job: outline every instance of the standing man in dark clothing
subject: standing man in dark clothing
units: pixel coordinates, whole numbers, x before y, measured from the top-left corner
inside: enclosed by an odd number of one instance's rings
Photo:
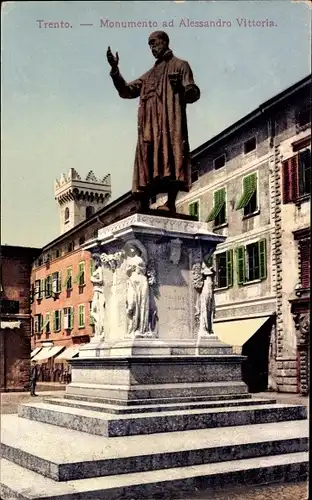
[[[33,396],[37,396],[35,393],[36,384],[37,380],[38,372],[36,364],[35,360],[34,362],[33,360],[31,365],[30,380],[30,395]]]

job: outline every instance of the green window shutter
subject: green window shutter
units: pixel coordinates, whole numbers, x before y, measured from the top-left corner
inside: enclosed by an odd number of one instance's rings
[[[260,279],[266,279],[267,277],[267,256],[266,239],[263,239],[258,242],[259,248],[259,275]]]
[[[95,264],[93,258],[91,258],[90,265],[90,275],[92,276],[95,270]]]
[[[199,218],[199,202],[194,202],[189,205],[189,215],[193,216],[194,217]]]
[[[233,250],[231,249],[226,252],[226,256],[227,274],[227,286],[229,287],[233,286]]]
[[[243,193],[236,207],[236,210],[239,210],[245,207],[249,202],[252,196],[255,192],[257,188],[257,175],[258,174],[254,173],[244,177],[243,182]]]
[[[214,192],[214,205],[206,221],[206,222],[210,222],[216,219],[216,218],[219,214],[225,203],[225,188],[220,189]]]
[[[245,248],[243,246],[236,248],[236,255],[237,275],[237,283],[242,285],[245,281],[246,272],[245,265]]]
[[[74,320],[74,307],[71,307],[70,310],[70,327],[73,328]]]
[[[59,311],[59,323],[58,327],[59,331],[61,329],[62,321],[62,313],[60,309]]]
[[[79,305],[79,327],[83,327],[84,325],[84,305]]]
[[[53,316],[53,331],[56,332],[56,311],[54,311]]]

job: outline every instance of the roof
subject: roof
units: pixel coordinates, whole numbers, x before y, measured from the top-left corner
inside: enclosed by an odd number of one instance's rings
[[[40,248],[32,247],[16,246],[4,244],[0,248],[0,252],[1,256],[9,256],[15,258],[13,257],[24,256],[28,256],[32,258],[36,257],[40,254],[42,250]]]
[[[311,89],[311,74],[274,96],[260,105],[254,110],[225,129],[221,132],[193,150],[190,157],[195,158],[210,148],[217,145],[228,138],[239,130],[247,125],[251,122],[267,113],[271,112],[284,101],[291,97],[294,94],[304,89]]]

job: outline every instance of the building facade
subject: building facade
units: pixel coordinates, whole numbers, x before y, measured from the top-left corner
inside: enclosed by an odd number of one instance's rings
[[[21,391],[27,388],[29,380],[31,341],[31,323],[30,294],[30,279],[32,262],[40,252],[40,249],[33,248],[4,245],[1,248],[1,317],[0,340],[0,355],[1,359],[0,368],[0,391]]]
[[[309,76],[263,104],[257,109],[192,152],[192,185],[191,192],[178,196],[177,207],[179,212],[188,213],[207,223],[209,229],[228,238],[218,246],[213,261],[216,271],[216,306],[215,331],[221,340],[235,346],[236,351],[248,356],[244,368],[244,378],[252,392],[264,390],[268,387],[281,391],[296,392],[302,389],[300,382],[306,387],[307,341],[301,349],[298,337],[298,312],[302,322],[308,313],[310,277],[310,188],[311,112],[309,107],[311,80]],[[154,206],[163,203],[159,196]]]

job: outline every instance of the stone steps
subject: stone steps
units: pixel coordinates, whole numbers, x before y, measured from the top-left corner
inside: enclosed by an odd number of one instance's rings
[[[51,397],[44,399],[44,402],[54,405],[85,409],[93,411],[104,412],[116,414],[130,414],[135,413],[158,412],[177,410],[216,408],[240,406],[247,406],[267,404],[275,404],[276,400],[272,399],[268,400],[259,398],[235,400],[213,401],[214,400],[208,401],[180,403],[169,403],[153,405],[129,406],[120,407],[121,406],[96,402],[90,402],[72,399],[56,398]]]
[[[113,383],[109,384],[78,382],[71,382],[66,388],[67,395],[97,397],[109,399],[117,399],[130,400],[147,399],[170,398],[191,397],[191,398],[200,396],[217,398],[221,395],[234,394],[248,394],[248,389],[245,383],[241,381],[232,380],[220,382],[175,382],[173,379],[172,383],[162,383],[123,385]]]
[[[10,500],[14,499],[23,500],[95,500],[146,499],[151,500],[155,498],[178,499],[186,498],[192,500],[192,492],[202,491],[211,488],[222,486],[279,482],[284,482],[296,480],[306,480],[308,473],[308,453],[303,452],[274,456],[251,458],[217,463],[157,470],[145,472],[122,474],[110,476],[75,480],[64,482],[58,482],[17,465],[5,459],[1,459],[1,485],[0,494],[2,500]]]
[[[132,406],[147,405],[145,406],[167,404],[194,402],[219,401],[238,399],[251,399],[252,395],[248,393],[244,393],[240,394],[236,393],[230,394],[225,394],[196,396],[176,397],[169,397],[149,399],[128,400],[107,398],[77,395],[74,395],[66,393],[60,397],[66,400],[73,400],[86,401],[92,403],[101,403],[109,405],[119,405],[123,406],[127,405]]]
[[[20,418],[15,415],[3,415],[2,422],[1,453],[2,457],[35,472],[39,473],[56,481],[63,481],[110,475],[114,470],[114,474],[121,474],[173,468],[181,465],[188,466],[244,459],[272,455],[300,452],[308,450],[308,421],[297,421],[267,424],[260,424],[214,429],[205,429],[180,432],[112,438],[91,435],[87,436],[83,433]],[[39,441],[33,436],[43,436]]]
[[[28,403],[19,407],[19,415],[25,418],[84,432],[110,437],[124,436],[199,429],[278,422],[307,419],[307,410],[305,406],[276,404],[265,404],[249,406],[184,410],[172,411],[137,413],[129,415],[117,415],[66,406],[60,406],[44,403]]]

